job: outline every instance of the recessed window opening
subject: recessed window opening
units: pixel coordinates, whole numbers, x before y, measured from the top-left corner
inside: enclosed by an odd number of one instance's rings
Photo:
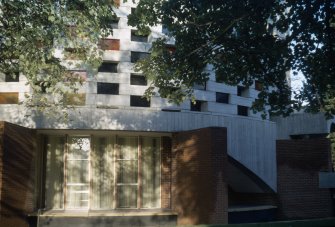
[[[216,92],[216,102],[220,103],[224,103],[228,104],[229,102],[229,93],[226,93]]]
[[[112,62],[103,62],[98,69],[98,72],[102,72],[117,73],[118,71],[118,63]]]
[[[118,95],[119,93],[119,84],[115,83],[108,83],[98,82],[97,85],[97,94],[103,94]]]
[[[130,83],[132,85],[139,85],[146,86],[147,84],[147,80],[145,76],[136,74],[131,74]]]
[[[245,106],[242,106],[238,105],[237,108],[238,115],[243,116],[248,116],[249,114],[248,115],[249,109],[249,108]]]
[[[150,100],[147,100],[145,97],[132,95],[130,97],[130,106],[137,107],[150,107]]]

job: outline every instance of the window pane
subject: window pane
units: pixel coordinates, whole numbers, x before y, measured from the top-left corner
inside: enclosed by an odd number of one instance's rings
[[[68,159],[88,159],[89,157],[90,143],[90,139],[86,137],[70,137],[69,139],[69,143],[70,145],[68,155]]]
[[[138,162],[137,160],[133,161],[131,160],[127,160],[125,161],[118,161],[117,172],[118,172],[117,177],[117,182],[123,184],[137,184],[138,168]]]
[[[119,139],[118,137],[119,150],[119,154],[117,158],[120,159],[134,160],[135,158],[137,161],[138,153],[138,138],[136,137],[120,137]]]
[[[89,194],[89,186],[88,184],[86,185],[68,185],[67,188],[67,208],[74,209],[79,209],[88,208]]]
[[[64,162],[63,158],[65,145],[65,137],[53,137],[49,136],[47,140],[46,147],[47,156],[46,173],[46,207],[49,209],[63,209],[63,170]]]
[[[130,185],[123,185],[117,187],[118,203],[118,208],[136,208],[137,206],[137,184],[136,186]]]
[[[69,137],[69,148],[66,165],[67,170],[66,175],[67,179],[66,183],[67,187],[66,201],[67,208],[74,209],[80,209],[88,208],[89,188],[89,163],[90,139],[86,137]]]
[[[146,137],[142,139],[142,207],[147,208],[156,208],[160,207],[160,138],[154,138]]]
[[[88,170],[89,166],[88,160],[68,160],[67,163],[67,171],[68,169],[67,176],[67,182],[74,183],[88,183],[89,181],[89,175]]]
[[[91,209],[108,209],[113,208],[113,193],[114,189],[113,184],[113,155],[114,139],[109,139],[105,137],[95,137],[93,141],[93,145],[92,160],[92,198]]]

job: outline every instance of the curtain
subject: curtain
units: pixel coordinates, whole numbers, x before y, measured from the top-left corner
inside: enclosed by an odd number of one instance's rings
[[[47,160],[46,167],[46,209],[63,209],[63,203],[64,205],[63,196],[63,174],[64,160],[63,160],[65,148],[65,137],[59,136],[48,136],[46,143],[46,150],[47,154],[46,156]]]
[[[110,139],[106,137],[93,137],[93,149],[91,157],[92,169],[91,167],[92,175],[92,197],[91,209],[113,209],[113,194],[114,190],[113,175],[114,166],[113,154],[115,139],[113,138]]]
[[[142,140],[142,208],[156,208],[160,207],[160,138],[143,137]]]
[[[138,137],[122,137],[118,139],[118,143],[119,147],[116,159],[117,175],[117,208],[137,208],[137,199],[138,177]]]

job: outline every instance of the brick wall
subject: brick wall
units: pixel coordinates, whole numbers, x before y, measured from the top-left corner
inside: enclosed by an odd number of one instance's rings
[[[227,223],[228,196],[226,179],[227,145],[227,135],[226,128],[205,128],[203,129],[174,133],[172,139],[172,208],[178,215],[178,225],[204,224],[222,224]]]
[[[0,180],[0,226],[13,227],[23,227],[28,226],[26,220],[27,214],[32,212],[34,207],[33,201],[34,177],[34,160],[35,134],[34,130],[28,129],[8,123],[0,122],[0,172],[1,179]]]
[[[326,189],[320,189],[318,185],[318,175],[320,171],[331,171],[330,144],[327,139],[307,139],[305,140],[279,140],[276,145],[277,147],[278,197],[278,219],[292,219],[315,218],[328,217],[333,216],[333,202],[332,202],[330,190]]]

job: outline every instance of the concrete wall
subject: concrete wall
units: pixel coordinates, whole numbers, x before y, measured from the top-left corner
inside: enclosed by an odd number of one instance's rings
[[[323,113],[312,114],[310,113],[296,113],[284,118],[282,117],[275,117],[270,119],[277,123],[277,139],[290,139],[290,135],[314,134],[328,134],[330,131],[330,125],[335,119],[331,120],[326,119]]]

